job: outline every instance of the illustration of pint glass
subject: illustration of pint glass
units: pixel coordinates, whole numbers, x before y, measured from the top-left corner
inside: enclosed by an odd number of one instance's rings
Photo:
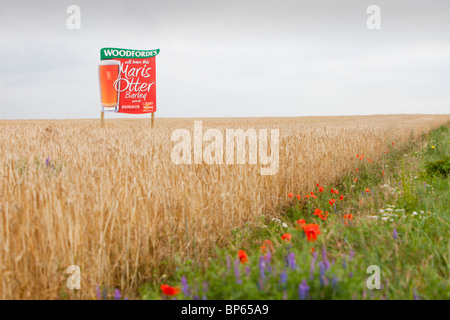
[[[118,112],[119,100],[120,81],[118,81],[120,73],[120,62],[116,60],[105,60],[100,62],[99,66],[100,86],[101,96],[102,112]]]

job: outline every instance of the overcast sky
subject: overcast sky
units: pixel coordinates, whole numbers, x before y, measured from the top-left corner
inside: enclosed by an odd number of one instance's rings
[[[450,113],[450,0],[276,0],[236,0],[80,1],[40,1],[0,0],[0,119],[39,118],[98,118],[100,110],[98,74],[99,52],[102,47],[114,47],[134,49],[162,49],[156,58],[157,94],[157,117],[203,117],[282,116],[422,113]],[[76,3],[81,9],[81,30],[69,30],[66,25],[67,7]],[[381,9],[381,30],[369,30],[366,26],[368,5],[378,5]],[[125,117],[122,113],[107,117]]]

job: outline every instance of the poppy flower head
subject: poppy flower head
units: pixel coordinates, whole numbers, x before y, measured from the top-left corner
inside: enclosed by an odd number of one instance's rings
[[[245,251],[243,250],[239,250],[238,253],[238,257],[241,263],[244,264],[248,262],[248,257]]]
[[[370,189],[368,188],[365,189],[366,193],[370,193]]]
[[[333,198],[329,200],[329,204],[332,205],[335,203],[335,198],[334,200]]]
[[[319,192],[320,193],[321,193],[325,190],[324,189],[321,185],[321,188],[320,186],[318,190]]]
[[[350,214],[345,214],[344,216],[345,224],[348,224],[348,222],[353,220],[353,214],[349,213]]]
[[[165,284],[164,284],[160,286],[160,288],[165,295],[172,296],[176,295],[180,292],[180,288],[176,287],[172,287]]]
[[[293,193],[288,193],[288,197],[291,198],[293,197]]]
[[[290,242],[291,240],[292,235],[289,233],[285,233],[285,234],[281,236],[281,240],[285,241],[286,242]]]
[[[320,219],[325,220],[326,220],[329,213],[327,212],[326,211],[325,216],[321,213],[323,213],[322,210],[321,210],[317,208],[314,212],[314,215],[317,215]]]
[[[296,221],[297,226],[295,227],[298,229],[303,228],[306,224],[306,223],[305,219],[300,219]]]
[[[262,253],[264,254],[268,252],[266,251],[273,251],[273,246],[271,240],[268,240],[268,239],[263,242],[263,245],[260,246],[261,252]]]
[[[344,195],[341,195],[339,199],[339,200],[343,200],[344,199]]]
[[[298,194],[296,197],[298,200],[301,200],[301,195]]]
[[[303,229],[307,238],[307,239],[309,242],[313,242],[317,240],[317,236],[321,234],[321,232],[318,224],[307,224]]]
[[[357,182],[359,180],[356,178],[355,177],[354,182]]]

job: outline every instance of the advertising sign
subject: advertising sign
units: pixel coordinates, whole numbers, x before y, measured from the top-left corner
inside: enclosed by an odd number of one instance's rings
[[[138,50],[115,48],[102,48],[100,52],[101,61],[99,67],[102,111],[110,111],[122,113],[141,114],[156,112],[156,82],[155,57],[159,53],[160,49],[148,50]]]

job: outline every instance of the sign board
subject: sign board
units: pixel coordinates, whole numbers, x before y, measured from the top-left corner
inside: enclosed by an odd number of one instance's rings
[[[100,52],[101,61],[112,60],[119,61],[119,73],[117,77],[112,80],[111,84],[118,93],[118,98],[116,112],[122,113],[139,114],[152,113],[156,111],[156,83],[155,56],[159,53],[160,49],[148,50],[138,50],[115,48],[102,48]],[[105,83],[102,83],[102,74],[100,86],[101,84],[102,95],[104,95],[105,86],[107,86],[106,76],[110,76],[111,72],[105,74]]]

